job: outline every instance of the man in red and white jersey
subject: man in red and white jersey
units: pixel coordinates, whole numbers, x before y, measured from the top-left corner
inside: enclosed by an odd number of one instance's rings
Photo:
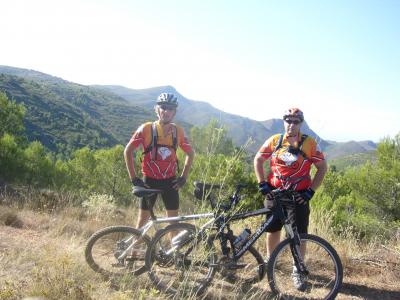
[[[133,186],[139,186],[164,190],[161,194],[162,199],[166,208],[168,217],[173,217],[178,215],[179,203],[179,190],[186,182],[194,157],[194,153],[183,128],[173,123],[178,105],[177,97],[171,93],[161,93],[157,99],[155,110],[158,117],[158,121],[144,123],[135,132],[125,148],[124,156],[129,175]],[[140,228],[147,222],[150,216],[149,209],[153,207],[157,197],[157,194],[145,200],[141,198],[137,227]],[[143,149],[142,172],[143,176],[143,180],[136,175],[134,167],[134,151],[140,147]],[[179,177],[176,176],[178,169],[178,163],[176,151],[178,147],[182,149],[186,155],[183,168]]]
[[[259,184],[259,190],[266,198],[264,205],[269,208],[274,205],[270,192],[275,188],[292,189],[298,192],[298,196],[296,200],[295,212],[296,220],[295,224],[299,233],[307,233],[308,229],[310,209],[309,202],[313,196],[316,190],[321,184],[327,170],[327,165],[324,156],[315,140],[311,137],[301,133],[300,128],[304,119],[303,112],[297,108],[291,108],[285,112],[283,117],[285,130],[285,134],[277,134],[270,137],[261,147],[255,157],[254,162],[255,173]],[[274,225],[272,229],[267,232],[267,255],[269,257],[280,241],[280,231],[283,225],[278,221]],[[297,277],[298,273],[294,269],[293,279],[297,288],[304,289],[304,283],[302,278]],[[264,164],[266,160],[270,160],[270,172],[265,178]],[[313,178],[311,178],[310,171],[313,164],[316,168],[316,172]],[[302,247],[302,254],[305,255],[305,247]]]

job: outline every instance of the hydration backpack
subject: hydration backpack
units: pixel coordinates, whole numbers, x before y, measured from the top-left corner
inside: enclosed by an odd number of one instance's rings
[[[157,130],[157,126],[156,122],[153,122],[151,128],[152,139],[150,144],[147,146],[143,153],[143,155],[147,154],[148,152],[152,152],[151,156],[153,160],[157,160],[158,148],[161,147],[166,147],[170,148],[171,146],[168,145],[158,144],[157,140],[158,138]],[[178,141],[177,140],[177,128],[175,124],[172,124],[173,128],[172,135],[173,144],[172,147],[176,153]]]
[[[308,159],[307,155],[304,153],[302,149],[303,143],[306,139],[309,136],[305,134],[302,134],[301,139],[297,148],[295,148],[291,146],[289,146],[288,152],[292,153],[293,154],[300,154],[306,159]],[[275,148],[273,152],[274,153],[279,149],[283,146],[282,145],[284,134],[281,134],[279,138],[278,143]]]

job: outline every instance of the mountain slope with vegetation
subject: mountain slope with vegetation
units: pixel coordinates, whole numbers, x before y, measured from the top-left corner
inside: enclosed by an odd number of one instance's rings
[[[255,152],[270,135],[284,131],[283,122],[279,119],[272,119],[261,122],[221,111],[206,102],[190,100],[183,96],[171,86],[167,86],[144,89],[131,89],[120,86],[87,86],[74,83],[37,71],[5,66],[0,66],[0,90],[6,93],[9,98],[25,105],[26,109],[25,125],[27,129],[27,136],[30,141],[37,140],[53,151],[69,153],[75,149],[87,146],[96,149],[126,143],[134,129],[144,122],[153,120],[155,116],[153,111],[154,101],[161,92],[173,92],[179,96],[180,104],[177,120],[188,132],[192,126],[204,126],[213,119],[226,128],[228,135],[236,146],[242,146],[251,138],[252,142],[248,147],[249,152]],[[360,142],[338,143],[325,141],[305,123],[303,127],[303,131],[317,140],[329,159],[335,158],[365,151],[366,147],[376,149],[376,145],[371,142]]]
[[[132,105],[114,94],[98,90],[94,88],[69,82],[40,73],[21,71],[21,73],[15,71],[10,73],[26,76],[24,77],[4,74],[5,70],[0,67],[0,90],[6,93],[8,98],[25,105],[26,110],[25,123],[28,139],[32,141],[37,140],[53,151],[61,151],[66,148],[75,149],[85,146],[96,148],[108,147],[118,144],[124,144],[129,138],[133,130],[143,122],[152,118],[154,113],[139,106]]]

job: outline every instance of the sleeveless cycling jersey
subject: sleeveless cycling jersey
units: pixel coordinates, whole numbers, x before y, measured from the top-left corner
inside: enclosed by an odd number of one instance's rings
[[[131,139],[133,141],[133,145],[135,149],[141,146],[143,148],[144,154],[142,162],[142,172],[144,176],[156,179],[165,179],[170,178],[176,175],[177,167],[177,159],[176,150],[174,146],[174,131],[176,127],[176,145],[186,153],[192,152],[192,148],[188,140],[182,127],[172,123],[167,132],[164,132],[158,120],[155,124],[157,139],[157,144],[155,146],[153,151],[145,151],[152,143],[153,139],[152,122],[148,122],[141,125],[133,135]],[[156,156],[153,152],[157,150]]]
[[[274,188],[283,187],[285,188],[292,187],[296,190],[303,190],[309,188],[311,184],[310,170],[312,164],[324,160],[324,156],[319,146],[314,139],[309,136],[306,136],[302,143],[301,147],[294,147],[289,144],[285,133],[281,141],[281,146],[277,147],[281,138],[281,134],[276,134],[269,138],[261,147],[257,153],[266,159],[270,159],[270,172],[267,180]],[[299,144],[303,135],[299,132],[298,139]]]

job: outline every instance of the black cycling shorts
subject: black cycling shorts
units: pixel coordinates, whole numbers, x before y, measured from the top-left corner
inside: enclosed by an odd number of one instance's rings
[[[144,177],[143,182],[151,188],[163,190],[161,194],[162,199],[167,210],[179,210],[179,195],[178,191],[173,188],[173,181],[177,178],[173,177],[165,179],[157,179],[146,177]],[[154,206],[158,194],[151,195],[153,196],[145,197],[140,199],[140,209],[148,210]]]
[[[304,233],[308,233],[309,219],[310,211],[309,202],[305,203],[307,204],[300,204],[296,203],[295,210],[295,216],[296,222],[295,222],[299,234]],[[271,225],[271,229],[265,230],[268,232],[276,232],[281,230],[283,226],[283,223],[279,220],[275,220]],[[267,220],[271,215],[273,213],[267,213]],[[265,200],[264,205],[266,207],[270,207],[268,206]]]

